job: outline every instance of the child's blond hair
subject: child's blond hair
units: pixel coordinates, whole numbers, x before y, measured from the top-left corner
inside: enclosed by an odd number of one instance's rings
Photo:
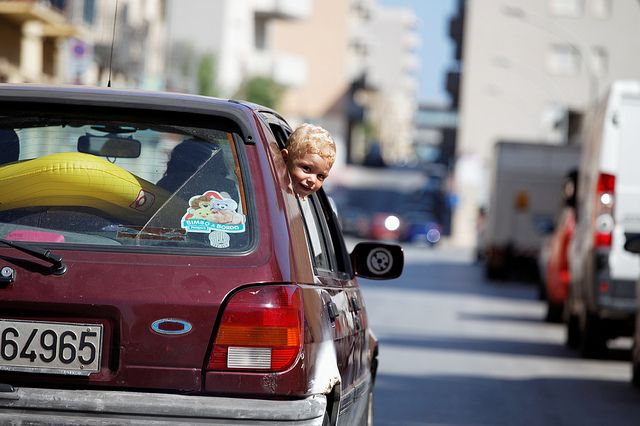
[[[305,123],[301,125],[289,136],[286,148],[290,156],[294,158],[299,158],[307,154],[316,154],[328,161],[329,167],[333,166],[336,155],[336,146],[334,141],[329,132],[323,128],[312,124]]]

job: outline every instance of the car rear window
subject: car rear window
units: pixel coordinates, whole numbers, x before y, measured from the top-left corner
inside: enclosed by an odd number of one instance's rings
[[[235,126],[217,124],[211,127],[195,127],[130,120],[82,117],[77,114],[67,117],[50,113],[46,116],[39,115],[0,116],[0,237],[11,240],[95,247],[111,249],[179,252],[183,249],[198,254],[212,254],[247,249],[250,240],[245,193],[243,189],[237,143],[240,139]]]

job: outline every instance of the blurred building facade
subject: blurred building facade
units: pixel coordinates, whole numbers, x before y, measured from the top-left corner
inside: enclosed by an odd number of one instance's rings
[[[117,0],[117,17],[114,0],[95,0],[95,19],[90,23],[90,29],[93,36],[94,59],[95,67],[88,77],[90,85],[92,80],[102,85],[109,80],[109,66],[111,66],[112,85],[119,87],[128,87],[155,90],[163,90],[166,84],[166,73],[167,13],[166,0]],[[77,20],[86,14],[86,8],[83,14],[76,10],[72,16]],[[91,4],[94,0],[82,0],[86,5]],[[112,41],[113,39],[113,53],[111,53]],[[115,18],[115,36],[113,30],[114,26]]]
[[[302,58],[285,52],[275,53],[273,47],[273,24],[278,21],[300,20],[309,16],[313,0],[190,0],[187,6],[183,0],[168,0],[170,26],[168,30],[171,42],[169,56],[171,63],[168,71],[173,89],[188,92],[195,92],[194,81],[197,65],[187,70],[184,66],[203,55],[212,55],[214,66],[212,77],[217,90],[216,95],[223,97],[233,97],[247,79],[254,76],[265,76],[285,87],[303,84],[306,80],[308,69],[307,64]]]
[[[494,143],[502,139],[529,141],[536,140],[552,144],[572,143],[572,134],[585,108],[604,92],[613,80],[627,78],[640,79],[640,25],[640,3],[636,0],[549,0],[532,2],[527,0],[487,0],[482,2],[467,1],[464,13],[464,38],[462,58],[460,97],[460,121],[457,147],[456,190],[460,200],[454,224],[454,236],[462,245],[473,245],[475,241],[475,217],[479,207],[487,204],[489,172]]]
[[[407,161],[412,154],[413,117],[416,107],[416,83],[414,75],[417,64],[414,50],[417,43],[415,32],[417,19],[409,10],[398,8],[384,8],[372,0],[325,0],[314,2],[309,19],[293,22],[277,22],[274,26],[274,49],[279,52],[290,52],[304,58],[308,64],[307,82],[287,88],[280,111],[295,124],[308,121],[327,127],[338,143],[338,166],[350,163],[361,163],[372,150],[379,149],[386,163]]]
[[[378,5],[374,8],[369,30],[371,45],[367,69],[367,82],[372,88],[372,95],[369,101],[368,120],[373,128],[375,139],[379,141],[381,150],[386,163],[405,163],[411,160],[413,156],[414,124],[413,120],[417,109],[417,100],[418,84],[416,74],[419,65],[416,49],[420,42],[417,33],[418,20],[414,12],[410,9],[394,7],[386,7]]]
[[[164,53],[165,13],[164,0],[119,0],[116,19],[116,2],[105,0],[0,0],[0,81],[8,82],[89,84],[94,85],[106,85],[110,74],[119,87],[139,87],[158,89],[164,87]]]
[[[307,64],[307,80],[302,84],[287,88],[279,109],[294,126],[308,121],[324,127],[331,132],[338,146],[338,157],[336,163],[338,167],[350,161],[348,157],[353,155],[353,151],[348,151],[352,146],[363,147],[365,142],[362,131],[358,131],[363,120],[366,62],[370,49],[370,42],[365,31],[372,13],[373,0],[348,1],[340,0],[313,1],[310,15],[307,19],[295,22],[279,22],[274,25],[274,49],[280,54],[285,53],[299,55]]]
[[[73,37],[81,39],[87,36],[83,31],[81,27],[72,25],[64,14],[64,6],[57,2],[31,1],[18,1],[2,0],[0,4],[0,82],[9,82],[16,83],[20,82],[35,83],[41,82],[54,83],[61,83],[64,70],[64,47],[67,40]]]
[[[295,125],[305,121],[315,122],[329,129],[339,144],[338,164],[363,161],[375,144],[387,163],[403,163],[412,159],[417,86],[415,75],[417,64],[415,49],[418,42],[415,15],[409,9],[384,7],[372,0],[189,0],[188,4],[176,0],[0,0],[0,81],[66,83],[180,91],[198,93],[203,79],[211,79],[212,95],[223,97],[243,97],[238,91],[249,78],[260,76],[269,78],[285,91],[279,110]],[[209,74],[203,74],[202,63],[207,54],[211,60]]]
[[[444,105],[435,105],[421,104],[417,110],[414,118],[415,132],[413,149],[415,154],[415,159],[412,163],[425,172],[429,179],[425,196],[429,196],[432,200],[435,215],[442,227],[442,235],[451,235],[451,215],[453,206],[452,199],[452,182],[451,178],[455,157],[455,148],[458,120],[457,110]]]

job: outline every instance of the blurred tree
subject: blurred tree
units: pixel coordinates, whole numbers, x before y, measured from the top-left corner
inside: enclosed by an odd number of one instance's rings
[[[368,119],[367,119],[362,122],[362,129],[365,139],[365,140],[369,140],[374,139],[376,138],[379,132],[379,131],[376,125]]]
[[[242,84],[236,96],[238,98],[244,99],[251,102],[275,109],[277,108],[284,92],[284,87],[275,82],[273,79],[263,76],[256,76],[248,79]]]
[[[197,80],[198,82],[198,94],[206,96],[217,96],[218,92],[215,83],[215,59],[214,55],[209,53],[202,56],[198,68]]]

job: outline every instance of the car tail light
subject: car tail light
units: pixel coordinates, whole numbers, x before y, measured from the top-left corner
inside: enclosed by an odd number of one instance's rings
[[[609,289],[609,282],[607,281],[601,281],[599,285],[599,289],[602,294],[608,293]]]
[[[596,248],[601,247],[610,247],[612,243],[612,237],[613,229],[615,224],[613,216],[613,212],[615,197],[615,175],[601,173],[598,177],[596,192],[596,203],[594,212],[595,222],[594,244]]]
[[[249,287],[233,295],[224,310],[209,361],[207,370],[242,370],[283,371],[290,367],[296,360],[302,349],[303,337],[303,307],[301,289],[294,285]]]

